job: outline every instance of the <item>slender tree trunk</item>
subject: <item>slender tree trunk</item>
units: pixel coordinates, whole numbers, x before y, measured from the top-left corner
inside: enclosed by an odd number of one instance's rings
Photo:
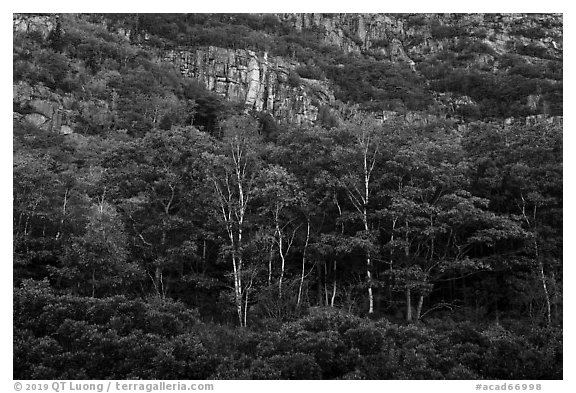
[[[249,298],[249,294],[248,289],[245,293],[245,303],[243,317],[244,324],[243,325],[245,328],[247,325],[247,315]]]
[[[419,321],[420,319],[423,304],[424,296],[422,295],[420,295],[417,306],[416,310],[415,321]]]
[[[333,279],[333,290],[330,305],[332,307],[334,307],[334,304],[337,291],[337,281],[336,277],[337,261],[335,260],[333,261],[334,265],[333,274],[334,274]]]
[[[551,316],[556,317],[558,314],[558,294],[557,283],[554,271],[552,269],[549,274],[550,274],[550,281],[552,285],[551,307]]]
[[[243,317],[244,325],[242,326],[246,327],[247,325],[248,303],[249,305],[249,293],[252,287],[253,281],[253,276],[250,277],[250,282],[248,286],[245,291],[245,303]]]
[[[547,287],[546,278],[544,270],[544,265],[542,259],[539,254],[539,251],[537,242],[535,239],[535,246],[536,258],[538,262],[539,276],[545,297],[546,311],[546,321],[548,326],[552,325],[551,324],[551,305],[549,292]]]
[[[163,299],[165,296],[163,281],[163,266],[157,266],[155,270],[155,274],[156,288],[159,294]],[[162,253],[165,253],[166,247],[167,234],[165,229],[167,224],[164,218],[162,223],[163,227],[161,239],[161,247]]]
[[[370,252],[368,249],[366,252],[366,265],[367,279],[368,291],[369,305],[369,309],[368,313],[373,315],[374,311],[374,299],[373,294],[372,287],[371,264],[372,266]],[[369,229],[367,218],[367,212],[364,208],[363,215],[364,227],[367,234]]]
[[[406,321],[411,322],[413,318],[412,316],[411,293],[410,283],[406,282]],[[408,223],[409,222],[405,221],[406,231],[405,237],[406,243],[404,249],[406,258],[408,259],[410,250],[409,251],[408,234]],[[406,279],[408,280],[408,276]]]
[[[348,187],[348,196],[357,211],[361,214],[367,236],[369,232],[368,218],[367,209],[369,205],[370,189],[370,179],[376,163],[376,157],[378,153],[378,146],[373,144],[372,135],[370,135],[369,130],[362,129],[362,134],[357,136],[356,142],[362,150],[363,172],[363,191],[355,184]],[[374,311],[374,301],[372,283],[372,275],[371,271],[372,263],[370,250],[366,248],[366,271],[368,291],[369,308],[368,313],[373,315]],[[369,153],[371,146],[374,150],[372,154]]]
[[[542,260],[538,253],[538,247],[536,243],[536,255],[538,262],[540,280],[545,297],[546,311],[546,321],[548,326],[552,325],[551,324],[551,306],[550,297],[546,282],[546,278],[544,270],[544,265]]]
[[[327,262],[324,266],[324,297],[325,295],[324,304],[327,306],[329,304],[328,295],[328,290],[327,285],[328,275]]]
[[[411,291],[410,287],[407,287],[406,290],[406,320],[409,322],[411,322],[413,318],[412,316],[411,297]]]
[[[298,294],[297,303],[297,307],[300,307],[301,302],[302,298],[302,290],[305,276],[305,272],[306,254],[309,241],[310,229],[310,222],[311,221],[307,220],[307,232],[306,239],[303,251],[302,259],[302,263],[301,276]]]
[[[285,268],[285,257],[283,247],[283,236],[281,231],[279,227],[278,220],[276,223],[276,231],[278,235],[278,242],[279,254],[281,261],[281,270],[279,280],[279,298],[282,298],[282,287]]]
[[[163,275],[161,266],[156,266],[155,271],[154,282],[156,290],[159,296],[164,297],[163,283],[163,279],[162,277]]]
[[[534,240],[535,254],[535,258],[538,264],[538,272],[542,288],[545,296],[546,312],[546,321],[548,326],[551,325],[551,304],[550,297],[546,282],[546,278],[544,270],[544,266],[539,250],[538,241],[537,220],[536,222],[537,205],[534,206],[532,217],[532,223],[526,213],[526,203],[525,198],[521,194],[522,203],[521,210],[524,218],[529,228],[532,227],[533,229]]]
[[[38,205],[38,203],[36,203],[33,208],[32,210],[32,214],[31,215],[27,215],[24,231],[26,248],[26,252],[29,252],[29,246],[30,242],[28,240],[29,237],[31,237],[32,231],[32,225],[30,222],[30,220],[34,214],[36,209]]]
[[[272,271],[273,253],[274,249],[273,251],[274,242],[272,241],[270,245],[269,261],[268,266],[268,283],[269,287],[271,285],[272,275]]]
[[[244,326],[244,307],[243,300],[242,281],[241,277],[243,265],[242,253],[243,229],[243,224],[248,203],[249,197],[249,192],[245,194],[244,186],[245,178],[245,165],[242,164],[242,150],[240,144],[235,145],[233,143],[230,145],[234,167],[233,173],[227,171],[224,179],[225,187],[220,185],[216,177],[212,178],[217,197],[220,205],[220,209],[226,228],[229,237],[233,269],[234,291],[234,298],[240,326]],[[238,198],[236,202],[233,189],[238,189]],[[234,186],[231,185],[233,177],[238,183]],[[237,223],[237,231],[235,229]]]
[[[243,313],[242,296],[241,283],[239,277],[239,272],[237,258],[235,251],[232,251],[233,272],[234,278],[234,287],[235,303],[239,320],[240,326],[243,326]]]
[[[336,276],[337,268],[337,261],[335,258],[334,263],[334,267],[333,271],[334,275],[333,280],[333,291],[330,305],[334,308],[334,304],[337,290],[337,274]],[[335,193],[334,196],[334,200],[337,207],[339,213],[339,217],[342,218],[342,210],[337,197]],[[341,225],[340,232],[343,236],[344,234],[344,229],[345,231],[344,223],[342,220]]]
[[[65,191],[64,197],[63,201],[62,212],[59,229],[57,234],[56,236],[56,240],[60,239],[63,235],[65,221],[67,209],[68,197],[69,189],[68,191],[68,187]]]
[[[98,198],[99,213],[102,214],[103,212],[104,205],[106,193],[106,187],[104,187],[101,197]]]
[[[242,295],[240,277],[239,278],[240,273],[239,264],[237,259],[236,244],[232,226],[231,218],[227,223],[227,229],[231,247],[231,256],[233,269],[234,289],[234,298],[240,325],[241,327],[243,324],[242,299]]]
[[[233,264],[234,266],[235,292],[237,309],[239,318],[240,326],[244,326],[243,323],[244,318],[243,311],[242,303],[243,295],[241,274],[242,270],[242,258],[241,251],[238,252],[235,256]],[[238,244],[241,244],[241,230],[239,230],[238,237]]]
[[[20,229],[22,220],[23,213],[19,213],[18,220],[18,222],[15,226],[16,230],[16,235],[15,233],[16,238],[20,233]]]
[[[374,300],[372,286],[372,280],[370,268],[371,265],[371,261],[369,257],[367,257],[367,273],[368,289],[369,305],[369,309],[368,313],[370,314],[374,313]]]
[[[201,270],[203,274],[204,274],[206,270],[206,266],[207,248],[206,239],[203,239],[203,243],[202,260],[202,265]]]

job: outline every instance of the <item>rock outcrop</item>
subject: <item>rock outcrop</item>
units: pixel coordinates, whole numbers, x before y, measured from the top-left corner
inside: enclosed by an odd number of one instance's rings
[[[545,57],[527,56],[529,63],[535,64],[553,59],[562,59],[562,16],[548,14],[275,14],[279,19],[296,30],[312,29],[322,36],[326,43],[340,48],[343,52],[361,54],[404,64],[416,73],[420,62],[434,55],[458,46],[465,47],[471,43],[486,45],[490,50],[477,52],[471,61],[481,65],[483,70],[497,72],[499,67],[499,55],[510,52],[511,46],[530,46],[545,52]],[[280,122],[298,124],[315,122],[327,107],[339,112],[329,81],[302,78],[296,73],[300,64],[296,61],[246,49],[229,49],[211,46],[196,48],[180,48],[160,51],[160,60],[174,63],[185,76],[196,79],[204,84],[206,88],[230,101],[243,105],[247,111],[254,110],[268,113]],[[67,132],[76,127],[62,100],[51,96],[43,87],[14,85],[15,117],[56,132]],[[46,37],[57,26],[57,15],[29,14],[13,14],[13,32],[37,32]],[[439,92],[435,97],[436,103],[448,113],[453,113],[459,106],[474,105],[469,97]],[[97,107],[75,108],[90,118],[100,116],[98,123],[105,127],[110,121],[105,103],[98,103]],[[540,105],[541,96],[531,95],[525,104],[534,110]],[[114,31],[124,35],[131,34],[126,30],[116,27]]]
[[[67,134],[72,132],[71,120],[74,116],[74,111],[66,107],[61,96],[54,93],[46,87],[40,84],[31,86],[23,81],[13,85],[13,106],[14,108],[13,117],[18,120],[22,120],[32,124],[40,129],[53,132]]]
[[[298,63],[244,49],[225,49],[211,46],[206,48],[169,50],[164,52],[162,58],[176,65],[185,76],[199,80],[210,90],[231,101],[241,103],[249,110],[264,111],[284,122],[297,124],[316,121],[321,105],[328,105],[334,101],[334,95],[326,82],[298,77],[294,71]]]
[[[57,24],[57,16],[53,14],[44,15],[40,14],[13,14],[13,32],[26,33],[35,32],[40,33],[43,37],[47,37],[51,31],[53,31]]]
[[[475,36],[501,54],[508,50],[507,46],[514,41],[519,44],[537,44],[557,54],[562,53],[562,15],[552,14],[341,14],[301,13],[299,14],[278,14],[279,18],[297,30],[314,29],[323,33],[326,43],[337,46],[346,52],[360,53],[370,52],[394,61],[403,61],[413,65],[413,59],[425,54],[441,51],[454,41],[469,36]],[[536,29],[540,32],[546,32],[545,37],[530,37],[530,29]],[[449,31],[460,32],[452,36]]]
[[[298,31],[305,29],[316,29],[324,32],[326,42],[339,48],[348,53],[358,53],[373,50],[380,55],[388,58],[393,61],[403,61],[414,67],[414,63],[404,51],[403,44],[407,37],[407,33],[402,19],[394,15],[380,14],[315,14],[281,14],[280,18]]]

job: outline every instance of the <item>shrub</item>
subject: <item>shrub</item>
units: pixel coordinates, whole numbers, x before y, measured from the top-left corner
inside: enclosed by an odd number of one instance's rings
[[[181,335],[197,329],[198,315],[194,310],[187,309],[183,304],[166,299],[132,300],[119,296],[103,299],[56,295],[48,287],[46,282],[25,281],[14,293],[14,329],[23,333],[15,336],[14,375],[19,378],[34,375],[52,378],[112,378],[121,379],[135,377],[146,379],[164,376],[184,377],[182,370],[198,369],[197,375],[208,376],[208,371],[194,366],[193,362],[199,359],[208,365],[214,362],[200,343],[191,336]],[[28,350],[33,346],[35,350]]]
[[[314,308],[310,310],[310,315],[307,316],[292,324],[287,327],[296,326],[304,330],[312,332],[329,331],[337,331],[342,334],[346,332],[349,329],[357,327],[361,324],[362,319],[354,315],[335,308]]]
[[[547,48],[539,45],[531,43],[527,45],[521,45],[517,46],[516,50],[518,54],[533,57],[545,59],[555,59],[549,55]]]
[[[305,65],[303,66],[298,66],[295,71],[300,77],[310,79],[321,80],[325,79],[325,75],[324,73],[319,67],[310,65]]]
[[[336,115],[332,113],[329,106],[325,105],[319,105],[317,120],[323,128],[329,129],[334,128],[339,126],[339,121]]]
[[[466,36],[467,32],[465,28],[460,26],[447,25],[443,25],[436,23],[431,26],[431,34],[434,39],[446,39],[455,37]]]
[[[407,26],[410,27],[419,27],[427,25],[428,21],[428,20],[427,16],[421,14],[417,14],[415,15],[410,15],[407,19]]]
[[[511,30],[510,34],[515,35],[517,35],[532,39],[537,39],[535,40],[541,39],[546,37],[546,30],[540,27],[516,27]]]
[[[301,81],[300,76],[296,70],[291,70],[288,76],[288,84],[293,87],[297,87],[301,85]]]
[[[374,354],[379,352],[382,350],[382,346],[384,342],[384,338],[381,331],[371,326],[361,326],[357,328],[349,329],[344,336],[351,346],[358,349],[361,355]]]
[[[297,353],[282,355],[276,355],[266,360],[266,362],[275,369],[280,370],[280,377],[283,379],[295,379],[299,380],[308,379],[321,379],[321,369],[312,356],[307,354],[297,352]]]

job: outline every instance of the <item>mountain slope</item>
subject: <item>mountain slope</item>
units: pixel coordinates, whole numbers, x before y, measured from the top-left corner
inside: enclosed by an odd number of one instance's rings
[[[128,64],[129,59],[141,56],[156,67],[175,66],[183,76],[200,82],[211,95],[211,107],[221,97],[243,108],[283,123],[329,123],[346,117],[347,106],[354,105],[386,117],[397,114],[412,118],[450,119],[457,123],[539,115],[562,116],[562,15],[434,14],[250,14],[234,15],[220,14],[136,15],[14,15],[14,32],[37,35],[45,39],[60,40],[57,56],[50,61],[73,64],[92,71],[86,78],[100,77],[104,71],[115,71]],[[215,123],[210,114],[203,113],[200,123]],[[37,124],[45,120],[35,115],[27,118]],[[26,80],[34,77],[22,76],[17,67],[16,78]],[[22,53],[16,45],[15,66]],[[20,87],[14,96],[22,97]],[[45,110],[33,112],[46,116]],[[200,108],[202,112],[210,112],[210,108]],[[152,116],[152,124],[159,120]]]

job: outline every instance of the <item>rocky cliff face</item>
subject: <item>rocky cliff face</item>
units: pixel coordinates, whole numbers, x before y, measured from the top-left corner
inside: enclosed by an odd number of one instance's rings
[[[42,15],[20,14],[13,14],[13,32],[25,33],[36,32],[40,33],[42,36],[47,37],[52,30],[56,27],[57,21],[57,17],[54,15]]]
[[[505,53],[511,43],[518,45],[534,44],[549,50],[552,55],[561,56],[563,43],[562,34],[562,15],[542,14],[326,14],[279,14],[279,18],[299,31],[306,29],[315,29],[323,32],[327,43],[337,46],[346,52],[376,54],[392,61],[403,61],[411,66],[423,56],[442,51],[460,39],[470,36],[476,37],[494,49],[498,53]],[[524,34],[534,28],[541,32],[545,32],[545,36],[531,37]],[[460,32],[452,35],[451,32]]]
[[[336,46],[348,53],[359,53],[376,48],[378,53],[395,61],[403,61],[413,66],[414,62],[408,57],[403,48],[403,44],[407,35],[404,22],[397,17],[381,14],[281,14],[280,18],[298,31],[305,29],[318,29],[324,32],[326,42]]]
[[[275,57],[269,57],[267,53],[257,53],[250,50],[209,47],[191,50],[185,48],[163,52],[162,59],[178,66],[183,75],[202,81],[207,89],[216,93],[231,101],[244,104],[247,109],[267,112],[283,122],[299,124],[316,120],[321,105],[328,105],[334,101],[334,96],[326,82],[299,78],[292,72],[299,64]]]
[[[482,65],[483,70],[496,72],[500,66],[498,55],[508,53],[512,46],[531,45],[544,51],[549,58],[562,59],[562,15],[478,14],[276,14],[277,18],[297,31],[312,29],[320,33],[326,43],[336,46],[346,53],[354,53],[385,59],[402,64],[418,73],[419,63],[433,55],[448,50],[458,45],[465,46],[472,42],[484,44],[492,49],[492,53],[479,53],[470,61]],[[174,63],[185,76],[199,80],[208,89],[231,101],[241,104],[248,110],[267,112],[278,121],[297,124],[315,122],[324,108],[338,106],[329,82],[298,77],[296,70],[301,65],[296,61],[246,49],[230,49],[211,46],[195,48],[179,48],[159,52],[160,60]],[[21,84],[14,86],[15,117],[22,118],[42,128],[67,133],[72,125],[65,102],[42,87],[32,87]],[[37,32],[46,37],[57,26],[57,15],[37,15],[15,14],[13,20],[13,32]],[[474,104],[469,97],[440,93],[435,95],[435,100],[447,113],[462,105]],[[527,105],[538,106],[539,96],[529,96]],[[533,57],[528,61],[537,63],[544,60]],[[127,31],[121,30],[117,33],[127,35]],[[89,108],[88,112],[98,112]],[[391,113],[382,116],[395,116]]]

